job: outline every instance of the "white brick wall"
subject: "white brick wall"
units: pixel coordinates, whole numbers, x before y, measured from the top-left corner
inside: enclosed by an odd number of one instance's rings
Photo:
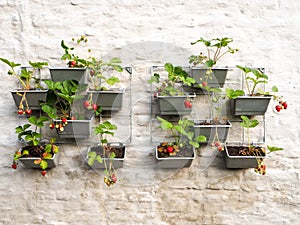
[[[300,2],[291,0],[244,1],[194,0],[155,1],[137,0],[106,1],[60,0],[47,1],[43,0],[0,0],[0,18],[1,22],[0,45],[0,56],[25,64],[29,60],[47,60],[52,66],[65,64],[59,59],[63,52],[60,46],[61,39],[69,40],[82,34],[89,35],[89,43],[96,57],[120,56],[125,65],[133,66],[133,141],[129,148],[126,165],[118,174],[120,182],[112,188],[107,188],[102,181],[103,175],[87,168],[81,155],[82,150],[80,145],[63,145],[59,166],[48,172],[47,177],[42,177],[38,171],[19,169],[15,171],[11,169],[12,155],[18,145],[14,128],[20,122],[16,116],[14,104],[9,91],[16,87],[16,82],[6,75],[7,67],[0,63],[0,70],[2,75],[0,101],[1,134],[0,180],[1,216],[0,224],[182,224],[297,224],[300,216],[300,202],[299,183],[300,155],[297,145],[300,141],[299,118],[300,112],[299,108],[300,102],[296,91],[300,85],[299,72],[299,18]],[[266,176],[259,176],[251,170],[225,170],[222,157],[198,157],[191,167],[177,171],[162,171],[155,168],[152,157],[148,123],[149,119],[149,85],[145,84],[149,76],[149,70],[151,65],[160,65],[168,61],[180,65],[187,65],[189,54],[198,53],[198,46],[191,46],[189,42],[197,40],[201,36],[209,38],[227,36],[234,38],[234,45],[240,49],[239,53],[222,61],[220,65],[248,64],[266,67],[272,85],[277,85],[289,104],[289,110],[276,116],[270,108],[267,118],[267,142],[271,145],[280,145],[286,150],[267,157],[268,170]],[[214,155],[203,147],[209,155]]]

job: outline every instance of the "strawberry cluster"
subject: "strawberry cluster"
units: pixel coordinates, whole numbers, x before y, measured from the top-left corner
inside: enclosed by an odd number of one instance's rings
[[[266,174],[266,165],[261,162],[263,161],[260,161],[258,165],[254,170],[255,172],[259,174],[264,175]]]
[[[57,128],[55,129],[61,132],[65,131],[64,130],[64,128],[68,123],[67,119],[68,118],[64,117],[60,120],[62,121],[57,122],[53,122],[49,125],[50,129],[52,129]],[[74,117],[72,117],[71,120],[76,120],[76,118]]]
[[[117,182],[117,178],[115,174],[111,174],[110,176],[104,177],[104,183],[109,187],[111,185],[115,184]]]
[[[216,148],[220,151],[224,151],[224,148],[221,144],[221,142],[217,141],[216,141],[211,144],[212,148],[213,146],[218,147]]]
[[[33,114],[32,113],[32,110],[30,109],[22,110],[24,109],[20,109],[16,112],[20,115],[26,115],[24,114],[29,115]]]
[[[276,111],[279,112],[282,110],[286,110],[288,105],[287,106],[287,102],[285,101],[279,101],[279,104],[275,106]]]
[[[192,104],[190,100],[185,100],[184,102],[185,108],[192,108]]]

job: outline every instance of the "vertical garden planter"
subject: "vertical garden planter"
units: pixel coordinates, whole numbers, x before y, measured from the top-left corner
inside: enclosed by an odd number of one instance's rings
[[[194,130],[195,136],[197,136],[202,135],[206,137],[206,142],[203,143],[208,143],[212,142],[216,134],[218,135],[218,139],[220,142],[225,143],[228,135],[229,129],[230,129],[232,125],[230,122],[231,121],[224,121],[224,123],[216,124],[218,125],[213,124],[211,120],[207,121],[208,120],[201,120],[197,121],[194,121]]]
[[[156,154],[157,166],[158,168],[167,169],[177,169],[185,167],[190,167],[196,155],[194,146],[189,146],[189,148],[185,151],[186,155],[179,155],[181,154],[174,156],[161,156],[158,150],[158,145],[156,148]]]
[[[41,109],[40,104],[40,102],[45,102],[47,97],[48,90],[18,90],[14,91],[11,91],[14,101],[17,107],[18,108],[22,99],[22,97],[25,93],[26,94],[26,98],[28,105],[29,108],[33,110],[39,110]]]
[[[69,138],[80,139],[89,138],[91,133],[92,124],[93,118],[92,118],[88,120],[67,120],[67,124],[64,128],[64,131],[62,132],[57,130],[58,136],[60,138]],[[54,120],[54,124],[61,123],[61,120]]]
[[[231,152],[233,148],[242,147],[247,148],[248,150],[248,146],[230,145],[225,145],[225,163],[227,168],[237,169],[248,168],[254,168],[258,166],[258,159],[264,160],[263,159],[265,158],[265,154],[262,154],[264,155],[258,157],[256,156],[247,156],[233,155]]]
[[[227,75],[228,69],[226,68],[216,68],[211,70],[213,71],[212,75],[212,79],[208,79],[207,81],[207,85],[210,87],[215,88],[220,88],[224,87],[225,82]],[[198,87],[198,84],[202,82],[199,81],[203,80],[204,81],[207,70],[206,68],[202,68],[192,67],[191,70],[191,77],[195,79],[197,83],[194,84],[193,87]]]
[[[123,88],[119,89],[113,89],[105,91],[88,91],[87,93],[92,95],[93,102],[100,106],[103,109],[101,110],[116,111],[121,110],[123,103],[123,96],[125,92],[125,89]]]
[[[157,98],[159,109],[159,113],[162,115],[187,115],[191,114],[192,110],[192,108],[189,108],[185,106],[185,101],[188,99],[193,99],[197,96],[196,95],[195,93],[189,93],[185,95],[181,96],[166,96],[160,95],[158,92],[157,97]]]
[[[23,164],[25,168],[40,169],[40,165],[34,163],[34,161],[40,159],[39,157],[20,157],[18,160]],[[44,159],[48,164],[47,168],[51,169],[52,168],[56,167],[58,164],[58,154],[53,154],[53,157],[49,159]],[[22,150],[23,149],[19,149],[20,153]]]
[[[93,165],[91,165],[91,168],[96,169],[106,169],[105,166],[105,162],[108,167],[111,162],[114,169],[121,168],[123,167],[123,164],[126,157],[126,146],[122,143],[108,143],[107,145],[112,148],[115,149],[114,152],[116,156],[115,158],[111,159],[106,156],[107,157],[103,157],[103,147],[99,145],[97,146],[90,146],[88,149],[87,154],[92,151],[97,153],[97,155],[100,155],[103,161],[101,164],[96,159]],[[87,155],[87,159],[88,161],[88,157]]]
[[[271,96],[240,96],[235,99],[233,99],[233,112],[235,116],[246,115],[264,115],[267,110],[269,103],[271,99]]]
[[[86,68],[61,68],[57,67],[59,68],[49,68],[51,77],[54,82],[60,81],[71,80],[75,80],[79,82],[80,83],[87,83]]]

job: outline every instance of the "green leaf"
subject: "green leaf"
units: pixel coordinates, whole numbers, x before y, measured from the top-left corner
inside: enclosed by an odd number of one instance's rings
[[[245,116],[241,116],[241,118],[243,121],[244,122],[240,123],[241,126],[245,128],[252,128],[256,127],[259,123],[259,121],[255,119],[250,119],[249,117]]]
[[[199,143],[194,141],[190,141],[189,144],[196,148],[199,148],[200,147]]]
[[[12,62],[6,59],[2,58],[0,58],[0,60],[12,68],[16,67],[21,65],[22,64]]]
[[[240,69],[246,73],[246,74],[250,72],[251,72],[251,68],[245,67],[238,65],[235,66]]]
[[[244,91],[242,90],[235,90],[227,88],[226,91],[226,96],[231,99],[236,99],[237,97],[245,95]]]
[[[37,68],[42,69],[44,65],[45,66],[48,66],[48,62],[33,62],[29,61],[29,63],[33,68]]]
[[[47,161],[43,160],[40,162],[40,168],[44,170],[48,167],[48,165]]]
[[[274,146],[267,146],[268,150],[271,152],[279,151],[284,150],[283,148]]]
[[[272,87],[272,92],[278,92],[278,88],[275,86]]]
[[[96,160],[100,163],[104,162],[103,161],[102,157],[99,155],[97,155]]]
[[[106,78],[106,82],[107,84],[112,86],[113,85],[120,82],[119,78],[115,77],[111,77],[107,79]]]
[[[205,136],[201,135],[200,135],[196,137],[196,141],[200,143],[203,142],[207,141],[207,138]]]
[[[172,73],[174,68],[172,64],[170,63],[165,63],[164,67],[165,69],[168,73]]]
[[[172,123],[160,117],[157,117],[158,121],[161,123],[160,126],[163,130],[168,130],[173,128],[174,127]]]
[[[155,73],[152,77],[151,75],[151,79],[147,81],[149,84],[154,83],[152,82],[159,83],[160,75],[157,73]]]
[[[116,58],[112,58],[109,63],[111,64],[122,63],[120,59],[115,57]]]

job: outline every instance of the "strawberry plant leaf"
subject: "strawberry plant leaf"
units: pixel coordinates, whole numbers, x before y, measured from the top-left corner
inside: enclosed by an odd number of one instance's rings
[[[48,165],[47,161],[43,160],[41,160],[40,164],[40,168],[44,170],[48,167]]]
[[[275,146],[267,146],[268,150],[271,152],[279,151],[284,150],[283,148]]]

